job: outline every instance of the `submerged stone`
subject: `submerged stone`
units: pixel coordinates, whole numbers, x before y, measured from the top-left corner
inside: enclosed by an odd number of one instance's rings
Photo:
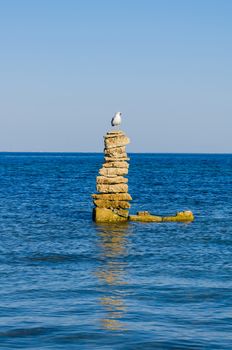
[[[166,217],[158,216],[153,215],[148,212],[138,212],[137,215],[130,215],[129,218],[130,221],[152,222],[190,222],[194,220],[194,216],[192,212],[190,211],[181,211],[183,212],[179,212],[174,216],[170,216]]]
[[[130,215],[129,218],[130,221],[134,221],[147,222],[161,222],[162,220],[163,219],[159,216],[151,215],[148,211],[146,214],[138,212],[137,215]]]
[[[189,222],[194,220],[194,216],[192,212],[190,211],[181,211],[183,212],[178,212],[177,211],[176,216],[172,216],[164,217],[163,216],[162,221],[172,221],[181,222],[185,222],[189,221]]]
[[[114,212],[113,210],[105,208],[101,208],[97,207],[93,209],[93,220],[98,223],[108,223],[123,222],[128,221],[128,214],[129,214],[128,211],[125,210],[123,211],[128,213],[126,214],[125,212],[124,215],[124,216],[119,214],[118,212]]]

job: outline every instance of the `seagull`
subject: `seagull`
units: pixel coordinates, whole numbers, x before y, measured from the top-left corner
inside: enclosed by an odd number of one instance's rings
[[[115,114],[111,121],[111,125],[114,127],[115,126],[119,126],[121,123],[121,117],[122,113],[120,112],[119,112],[115,113]]]

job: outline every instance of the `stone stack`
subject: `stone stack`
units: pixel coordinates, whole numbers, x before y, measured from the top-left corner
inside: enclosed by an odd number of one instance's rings
[[[109,131],[104,137],[105,150],[104,148],[105,161],[102,167],[99,171],[99,176],[97,176],[96,181],[97,194],[92,195],[95,206],[93,213],[93,219],[97,222],[112,222],[127,221],[128,219],[130,206],[129,201],[132,199],[128,192],[128,179],[124,177],[128,172],[129,165],[126,150],[126,146],[130,141],[128,137],[123,132],[118,130],[119,131]]]

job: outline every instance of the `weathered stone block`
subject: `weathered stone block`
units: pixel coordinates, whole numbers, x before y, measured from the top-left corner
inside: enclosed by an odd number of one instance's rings
[[[123,135],[125,135],[123,131],[121,130],[114,130],[107,132],[106,136],[104,136],[104,138],[107,137],[105,138],[115,137]]]
[[[97,176],[96,179],[96,183],[99,184],[114,184],[127,183],[128,181],[128,179],[123,177],[123,176],[108,177],[104,176]]]
[[[128,185],[126,184],[113,184],[109,185],[103,184],[97,184],[97,186],[96,187],[98,192],[105,193],[123,193],[128,192]]]
[[[113,212],[119,215],[120,216],[127,218],[129,217],[129,211],[124,209],[113,209]]]
[[[97,184],[104,184],[109,185],[114,184],[127,183],[128,181],[128,179],[122,176],[109,177],[103,176],[97,176]]]
[[[190,211],[181,211],[183,212],[179,212],[174,216],[164,217],[163,216],[162,221],[167,221],[171,222],[169,221],[180,222],[187,222],[192,221],[194,220],[194,216],[192,212]]]
[[[94,204],[98,207],[102,208],[117,209],[125,209],[130,208],[130,204],[126,201],[111,200],[107,200],[101,199],[103,200],[98,199],[96,200],[94,200]]]
[[[121,161],[119,162],[124,161],[129,161],[130,159],[130,158],[126,156],[124,157],[111,157],[105,156],[104,158],[106,162],[116,162]]]
[[[127,157],[126,151],[126,147],[124,145],[123,147],[119,147],[109,148],[110,149],[106,148],[105,147],[104,152],[105,156],[110,157]]]
[[[119,176],[126,175],[128,174],[128,168],[116,168],[110,167],[112,168],[106,168],[104,167],[99,170],[99,174],[105,176],[114,176],[121,175]]]
[[[123,168],[129,168],[129,164],[125,161],[110,161],[112,162],[107,162],[103,164],[103,167],[110,168],[108,167]]]
[[[130,221],[134,221],[147,222],[160,222],[162,221],[162,217],[158,216],[152,215],[149,213],[145,215],[143,213],[142,215],[138,213],[136,214],[138,215],[130,215],[129,218]]]
[[[105,148],[108,149],[116,147],[120,147],[125,146],[130,143],[130,139],[124,135],[119,135],[121,136],[111,137],[105,137]]]
[[[129,220],[132,221],[151,222],[190,222],[194,220],[194,216],[192,212],[190,211],[184,211],[182,212],[178,212],[175,216],[171,216],[167,217],[157,216],[153,215],[148,212],[138,212],[137,215],[130,215]]]
[[[99,194],[92,194],[92,198],[94,199],[105,200],[112,200],[125,201],[129,201],[133,199],[129,193],[101,193]]]
[[[119,214],[115,212],[110,209],[104,208],[99,208],[97,207],[93,209],[93,220],[98,223],[109,223],[120,222],[124,222],[128,220],[128,214],[126,216],[119,215]],[[127,212],[128,213],[128,210]]]

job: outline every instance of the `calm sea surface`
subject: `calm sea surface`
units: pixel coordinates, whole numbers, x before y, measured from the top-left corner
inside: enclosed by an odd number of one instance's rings
[[[141,210],[148,210],[155,214],[174,214],[178,211],[191,209],[197,218],[192,224],[174,223],[132,223],[117,225],[97,225],[91,221],[92,202],[90,194],[95,192],[95,178],[103,160],[102,154],[27,154],[1,153],[0,158],[0,349],[7,349],[143,349],[232,349],[232,155],[204,155],[132,154],[129,175],[129,191],[133,198],[131,213]]]

